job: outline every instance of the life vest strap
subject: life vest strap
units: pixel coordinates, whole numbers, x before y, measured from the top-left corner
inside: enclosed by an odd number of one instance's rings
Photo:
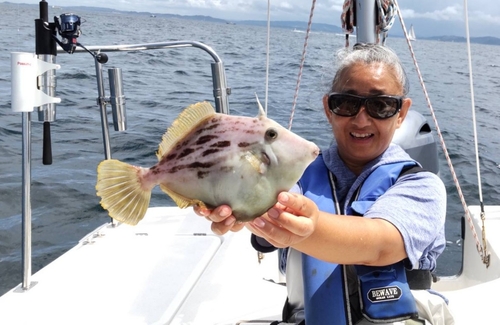
[[[406,275],[409,287],[413,290],[425,290],[430,289],[433,281],[433,278],[431,273],[430,270],[420,270],[416,269],[418,270],[406,270]]]

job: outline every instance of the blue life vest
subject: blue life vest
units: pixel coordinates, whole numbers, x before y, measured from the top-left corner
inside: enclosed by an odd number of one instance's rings
[[[346,275],[344,266],[319,260],[306,254],[302,254],[302,266],[304,286],[305,319],[307,324],[320,324],[345,325],[352,324]],[[355,266],[360,284],[360,300],[363,316],[370,321],[379,322],[391,322],[411,318],[417,315],[416,305],[407,283],[404,265],[402,261],[393,265],[383,267]],[[354,202],[344,208],[346,215],[362,215],[368,210],[378,197],[384,193],[394,184],[405,167],[417,165],[414,161],[408,161],[379,166],[368,176],[359,190]],[[313,200],[318,206],[321,211],[337,214],[333,197],[333,190],[328,179],[329,171],[320,156],[307,168],[299,183],[305,196]]]

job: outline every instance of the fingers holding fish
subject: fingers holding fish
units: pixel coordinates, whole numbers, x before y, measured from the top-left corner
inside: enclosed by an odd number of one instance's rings
[[[211,210],[206,207],[203,207],[199,205],[196,205],[192,207],[194,211],[197,215],[205,217],[208,220],[214,222],[221,222],[228,223],[227,225],[233,224],[235,220],[234,216],[232,216],[232,211],[230,207],[226,205],[222,205]],[[229,218],[229,221],[225,220]]]
[[[229,231],[235,232],[239,231],[244,227],[244,223],[239,221],[236,221],[235,217],[231,215],[231,216],[221,222],[212,222],[211,228],[212,232],[219,235],[223,235]]]
[[[219,235],[223,235],[229,231],[238,231],[242,229],[244,225],[240,222],[237,222],[236,218],[232,215],[232,211],[230,207],[226,205],[222,205],[212,210],[197,205],[192,208],[197,215],[205,217],[208,221],[212,221],[211,230],[215,233]]]
[[[278,196],[278,203],[285,212],[288,212],[296,216],[305,216],[312,219],[315,224],[319,215],[319,209],[315,203],[310,199],[303,195],[297,193],[285,192],[281,192]]]
[[[256,219],[246,226],[257,235],[264,238],[276,247],[282,248],[292,246],[299,243],[310,236],[314,231],[319,214],[317,206],[310,200],[304,196],[283,192],[278,197],[279,203],[269,210],[268,213]]]
[[[311,229],[311,222],[307,218],[294,216],[292,217],[288,216],[283,218],[294,218],[293,222],[287,223],[290,227],[293,223],[293,227],[286,228],[281,224],[267,217],[262,216],[255,219],[255,220],[246,224],[247,228],[256,235],[265,239],[271,244],[276,247],[281,248],[289,247],[299,243],[308,237],[298,234],[294,232],[295,228],[304,229]]]

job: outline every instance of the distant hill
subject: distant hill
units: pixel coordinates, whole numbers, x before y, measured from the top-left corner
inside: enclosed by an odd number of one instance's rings
[[[132,15],[147,15],[151,17],[177,18],[180,19],[197,20],[206,21],[220,23],[226,23],[227,21],[223,19],[214,18],[209,16],[199,15],[184,15],[161,13],[143,12],[118,10],[107,8],[96,7],[84,6],[65,6],[64,9],[67,10],[72,10],[76,13],[79,10],[95,11],[104,12],[120,12]]]
[[[235,20],[229,21],[208,16],[204,16],[196,15],[192,16],[186,15],[164,14],[154,14],[160,17],[172,17],[182,19],[187,19],[208,21],[218,23],[259,26],[266,27],[267,25],[267,21],[255,20],[240,20],[242,21]],[[271,21],[270,26],[274,28],[284,28],[294,30],[294,29],[304,31],[307,29],[307,22],[297,21]],[[313,23],[311,26],[311,31],[316,32],[329,32],[339,34],[344,32],[341,27],[335,25],[322,23]],[[418,39],[427,40],[433,40],[451,42],[466,42],[466,38],[461,36],[443,35],[444,36],[420,37]],[[500,45],[500,38],[488,36],[489,37],[471,37],[469,42],[473,43],[493,45]],[[390,37],[399,37],[397,38],[405,37],[401,34],[397,34],[389,33]],[[130,14],[152,14],[150,13],[126,12]]]
[[[153,17],[175,18],[180,19],[198,20],[217,23],[260,26],[267,27],[267,21],[251,20],[230,20],[232,21],[201,15],[184,15],[160,13],[129,11],[124,11],[107,8],[83,6],[65,6],[64,10],[72,10],[77,13],[80,10],[107,12],[121,12],[132,15],[147,15]],[[271,21],[270,26],[276,28],[281,28],[294,29],[304,31],[307,29],[307,22],[297,21]],[[334,25],[322,23],[313,23],[311,27],[311,31],[320,32],[343,33],[343,31],[341,27]],[[418,37],[418,39],[443,41],[450,42],[467,42],[465,37],[449,35],[442,35],[444,36]],[[471,37],[470,39],[471,43],[475,43],[493,45],[500,45],[500,38],[488,36],[489,37]],[[390,33],[390,37],[403,37],[403,35]],[[9,4],[9,2],[3,2]],[[33,4],[32,6],[37,6]]]
[[[470,40],[471,43],[475,43],[493,45],[500,45],[500,38],[492,37],[471,37]],[[465,37],[453,36],[448,36],[437,36],[421,38],[423,39],[434,40],[452,42],[465,42],[467,41]]]
[[[307,23],[298,21],[271,21],[270,27],[294,29],[305,31],[307,28]],[[342,28],[335,25],[319,23],[313,23],[311,27],[311,31],[330,32],[339,34],[343,32]],[[432,40],[452,42],[466,42],[466,38],[458,36],[433,36],[431,37],[419,37],[419,39],[426,40]],[[493,37],[487,36],[489,37],[471,37],[470,39],[471,43],[475,43],[493,45],[500,45],[500,38]],[[243,20],[245,21],[232,21],[235,23],[243,25],[267,26],[267,22],[263,21]],[[397,38],[405,37],[401,34],[393,34],[389,32],[390,37],[399,37]]]
[[[271,21],[271,27],[280,28],[295,29],[305,31],[307,28],[307,23],[299,21]],[[311,27],[311,31],[329,32],[336,33],[344,33],[341,27],[335,25],[319,23],[313,23]],[[452,42],[466,42],[466,38],[458,36],[433,36],[431,37],[421,37],[418,39],[427,40],[432,40]],[[492,37],[471,37],[471,43],[487,44],[492,45],[500,45],[500,38]],[[242,21],[232,21],[235,23],[243,25],[267,26],[267,21],[244,20]],[[389,32],[390,37],[399,37],[397,38],[405,37],[401,34],[393,34]]]
[[[307,28],[308,23],[300,21],[271,21],[271,27],[280,28],[295,29],[305,31]],[[313,23],[311,26],[311,31],[322,32],[343,33],[342,28],[335,25],[320,23]],[[235,23],[243,25],[267,26],[267,21],[245,20],[241,21],[232,21]]]

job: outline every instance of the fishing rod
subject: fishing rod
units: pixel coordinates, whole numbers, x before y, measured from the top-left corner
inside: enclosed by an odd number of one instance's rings
[[[93,56],[97,62],[103,64],[107,62],[109,57],[104,53],[94,53],[90,51],[76,40],[81,34],[81,20],[78,15],[71,13],[62,14],[58,17],[54,16],[54,22],[48,22],[48,5],[47,1],[43,0],[39,2],[40,18],[35,20],[36,44],[36,54],[40,60],[54,64],[57,53],[57,44],[65,51],[70,54],[74,53],[77,46],[81,47]],[[56,103],[49,103],[40,106],[38,113],[40,121],[44,121],[43,144],[43,164],[48,165],[52,164],[52,151],[51,146],[50,123],[55,121],[56,117]],[[42,75],[40,82],[40,89],[49,96],[55,97],[56,77],[54,70],[50,70]],[[59,34],[61,39],[56,36]]]

